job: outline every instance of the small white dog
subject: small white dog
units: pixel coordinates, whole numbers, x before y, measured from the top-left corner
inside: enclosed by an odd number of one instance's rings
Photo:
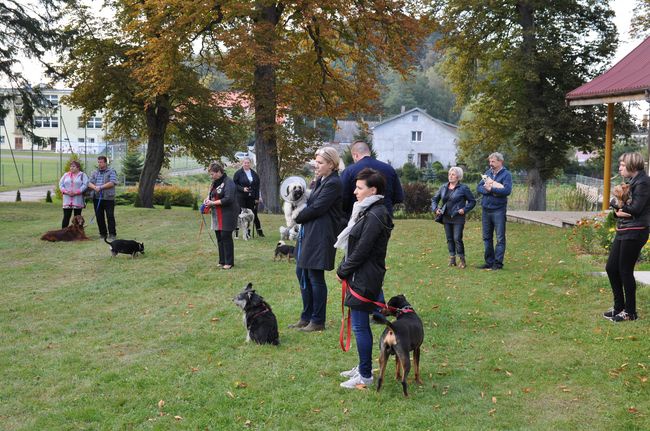
[[[481,176],[484,182],[484,184],[491,184],[491,187],[496,189],[500,189],[505,187],[500,183],[495,181],[491,178],[484,174],[481,175]]]
[[[250,239],[250,227],[254,220],[254,214],[252,210],[247,208],[242,208],[240,213],[238,216],[238,228],[242,233],[241,237],[245,240]]]
[[[304,185],[297,181],[288,184],[283,194],[288,198],[283,204],[283,210],[285,218],[286,226],[281,226],[280,229],[281,239],[283,240],[290,239],[292,236],[297,237],[298,226],[295,219],[300,212],[306,207],[309,191],[305,189]]]

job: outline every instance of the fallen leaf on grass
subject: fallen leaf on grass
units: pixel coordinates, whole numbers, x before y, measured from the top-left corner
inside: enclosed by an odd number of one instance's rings
[[[643,383],[647,383],[648,381],[648,377],[646,376],[638,376],[639,380]]]
[[[348,408],[344,408],[343,411],[344,415],[345,414],[349,413],[349,409]]]
[[[316,413],[320,413],[321,411],[321,409],[315,408],[311,410],[313,411],[312,412]]]
[[[251,420],[246,420],[244,423],[244,424],[246,427],[250,427],[252,424]]]
[[[158,403],[158,408],[161,409],[164,407],[165,403],[165,401],[161,399]]]
[[[512,375],[512,373],[506,370],[505,372],[508,377],[511,377]]]
[[[496,404],[497,402],[497,398],[494,396],[492,396],[491,400],[493,404]]]
[[[226,394],[229,398],[234,399],[235,397],[233,393],[229,391],[227,391]]]
[[[628,412],[632,414],[635,414],[639,413],[638,409],[637,409],[633,406],[629,408],[628,407]]]
[[[191,371],[194,372],[198,372],[199,370],[199,368],[195,367],[191,367]]]
[[[367,386],[364,384],[359,384],[355,385],[355,388],[359,390],[363,390],[367,389]]]
[[[526,387],[528,388],[524,388],[521,390],[525,393],[529,393],[532,392],[532,388],[530,388]]]
[[[221,319],[218,317],[213,317],[212,319],[211,317],[211,322],[217,322]]]
[[[175,418],[174,419],[178,421],[182,420],[183,418],[181,416],[177,415],[173,417]]]
[[[247,387],[248,386],[247,383],[243,382],[236,381],[235,383],[235,387],[238,389],[242,389]]]
[[[494,415],[496,413],[496,409],[492,409],[488,411],[489,416],[490,415]]]

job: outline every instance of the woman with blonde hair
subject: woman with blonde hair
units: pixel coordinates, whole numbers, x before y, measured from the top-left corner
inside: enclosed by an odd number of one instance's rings
[[[449,266],[457,266],[462,269],[466,267],[465,252],[463,238],[466,214],[474,208],[476,204],[476,200],[468,186],[461,183],[463,176],[463,170],[459,167],[451,167],[448,173],[448,183],[444,184],[433,197],[432,202],[432,210],[440,218],[445,230],[449,255]]]
[[[316,177],[306,207],[296,216],[296,222],[302,225],[300,231],[296,249],[297,276],[300,283],[303,308],[299,321],[289,326],[306,332],[325,330],[327,294],[324,271],[333,270],[336,251],[334,244],[345,222],[342,210],[342,184],[338,173],[340,157],[333,147],[323,147],[316,151],[315,170]]]

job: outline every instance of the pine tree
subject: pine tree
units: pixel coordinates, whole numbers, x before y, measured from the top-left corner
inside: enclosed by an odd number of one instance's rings
[[[122,167],[121,172],[124,177],[126,182],[131,183],[138,183],[143,167],[144,163],[140,153],[134,150],[129,150],[125,155],[122,160]]]
[[[46,203],[52,203],[53,201],[51,195],[51,191],[49,190],[47,190],[45,202],[46,200]]]

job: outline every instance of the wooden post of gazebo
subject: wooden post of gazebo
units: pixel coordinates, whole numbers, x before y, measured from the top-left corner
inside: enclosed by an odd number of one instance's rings
[[[611,179],[612,152],[613,142],[614,105],[614,103],[608,103],[607,116],[606,130],[605,151],[603,187],[603,193],[602,210],[607,210],[609,207]]]

